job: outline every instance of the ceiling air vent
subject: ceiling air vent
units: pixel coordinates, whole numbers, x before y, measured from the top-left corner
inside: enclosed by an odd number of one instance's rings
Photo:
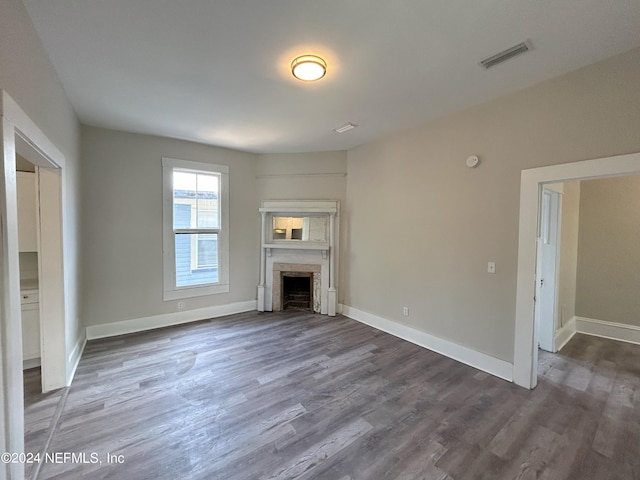
[[[516,56],[526,52],[530,49],[526,42],[521,43],[503,51],[491,56],[484,59],[480,61],[480,65],[486,69],[494,66],[510,59]]]
[[[333,130],[338,133],[343,133],[347,131],[357,127],[358,126],[354,124],[350,122],[335,128]]]

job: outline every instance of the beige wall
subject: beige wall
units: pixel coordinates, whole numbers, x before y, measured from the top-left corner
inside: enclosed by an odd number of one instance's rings
[[[257,175],[257,191],[259,201],[268,200],[298,200],[302,199],[319,200],[327,199],[341,201],[341,215],[339,244],[343,243],[348,227],[345,207],[346,199],[346,189],[347,151],[331,151],[324,152],[285,154],[264,154],[258,156]],[[343,298],[342,279],[343,268],[341,268],[336,283],[338,291],[338,302],[341,303]],[[342,265],[342,259],[338,255],[338,262]]]
[[[343,244],[344,303],[510,362],[513,358],[520,173],[521,169],[640,151],[640,48],[558,78],[352,150],[348,152],[347,199],[346,216],[350,226]],[[471,154],[480,155],[481,163],[477,169],[466,169],[464,161]],[[496,261],[497,274],[487,274],[487,261]],[[402,308],[410,307],[410,317],[402,317]]]
[[[600,320],[640,326],[640,175],[607,179],[583,181],[581,187],[577,283],[576,312],[578,316]]]
[[[560,238],[560,254],[558,276],[557,327],[561,328],[575,315],[578,235],[580,200],[580,182],[568,182],[563,185]]]
[[[162,229],[162,157],[201,162],[228,165],[230,186],[230,293],[184,299],[185,310],[214,306],[255,299],[258,279],[259,229],[258,203],[255,190],[256,155],[166,138],[126,133],[91,127],[82,127],[82,154],[86,166],[83,170],[83,231],[86,246],[84,250],[84,316],[87,326],[145,317],[178,311],[176,301],[163,301]]]
[[[258,155],[257,174],[257,190],[259,200],[302,199],[337,199],[342,201],[346,200],[346,159],[347,155],[345,151],[333,151],[331,152],[297,153],[293,154],[268,154]]]
[[[86,241],[85,260],[84,316],[88,326],[150,316],[177,311],[177,301],[163,302],[162,295],[161,157],[166,157],[230,165],[230,241],[231,247],[230,268],[231,290],[229,294],[183,299],[187,310],[254,299],[258,282],[259,256],[259,203],[267,199],[338,199],[344,202],[346,195],[346,152],[326,152],[276,155],[257,155],[159,137],[133,134],[85,126],[82,130],[82,151],[86,165],[83,176],[84,213],[83,226]]]
[[[63,173],[64,230],[65,254],[65,302],[67,322],[66,339],[66,352],[70,353],[81,333],[80,304],[80,238],[79,225],[80,215],[79,182],[80,170],[79,143],[80,127],[59,79],[34,28],[21,0],[0,0],[0,87],[11,96],[65,156],[66,166]]]

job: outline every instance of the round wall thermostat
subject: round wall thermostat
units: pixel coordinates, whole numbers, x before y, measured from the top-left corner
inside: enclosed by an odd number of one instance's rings
[[[467,158],[466,163],[467,167],[472,168],[474,168],[478,166],[479,162],[479,157],[475,155],[472,155]]]

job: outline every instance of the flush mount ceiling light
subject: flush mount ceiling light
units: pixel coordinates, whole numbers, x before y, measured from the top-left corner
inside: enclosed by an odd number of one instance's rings
[[[320,57],[313,55],[303,55],[294,59],[291,64],[291,70],[294,77],[304,81],[313,81],[318,80],[323,77],[326,73],[327,66],[325,61]]]

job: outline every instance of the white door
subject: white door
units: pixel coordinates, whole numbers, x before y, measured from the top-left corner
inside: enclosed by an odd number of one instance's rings
[[[538,261],[536,279],[536,308],[535,315],[538,344],[543,351],[556,352],[555,344],[557,287],[557,273],[559,254],[559,227],[561,195],[554,191],[543,189],[542,196],[540,227],[538,239]]]

